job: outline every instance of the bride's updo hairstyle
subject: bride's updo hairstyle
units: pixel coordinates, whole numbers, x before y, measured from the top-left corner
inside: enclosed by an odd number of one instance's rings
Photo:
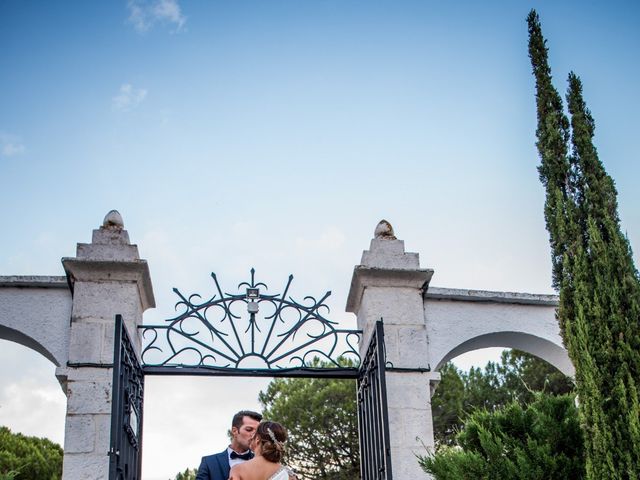
[[[274,463],[278,463],[281,461],[285,451],[284,443],[287,439],[287,431],[282,425],[276,422],[264,421],[259,424],[259,425],[256,431],[256,437],[259,441],[261,446],[261,455],[267,460]]]

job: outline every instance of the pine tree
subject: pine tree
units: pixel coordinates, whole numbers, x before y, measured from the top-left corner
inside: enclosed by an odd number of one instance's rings
[[[580,403],[580,414],[585,437],[587,479],[640,479],[640,403],[637,381],[640,375],[640,280],[634,264],[629,243],[620,228],[614,182],[604,169],[593,143],[595,123],[583,100],[581,82],[575,74],[570,73],[567,100],[571,121],[569,126],[560,97],[552,84],[546,45],[537,13],[532,10],[527,19],[529,28],[529,52],[536,81],[536,95],[538,119],[537,145],[541,161],[539,169],[540,178],[546,190],[545,216],[552,250],[553,284],[560,292],[558,315],[563,339],[576,370],[576,386]],[[569,140],[572,148],[568,151]]]
[[[62,469],[63,451],[61,447],[48,439],[26,436],[19,433],[12,433],[8,427],[0,426],[0,480],[15,478],[17,480],[59,480],[62,475]]]
[[[474,411],[465,422],[465,428],[456,435],[456,446],[442,446],[436,454],[419,457],[419,463],[426,472],[432,474],[436,480],[468,480],[485,479],[518,480],[564,479],[579,480],[584,478],[583,442],[573,395],[554,396],[539,392],[534,395],[533,402],[525,406],[515,401],[494,411],[483,409]]]
[[[316,480],[354,480],[360,478],[357,422],[356,387],[353,380],[312,378],[276,378],[271,381],[266,390],[259,393],[259,400],[263,407],[262,414],[265,419],[274,419],[286,426],[288,430],[288,438],[286,444],[286,463],[295,468],[302,478],[312,478]],[[324,366],[320,360],[314,359],[311,366]],[[353,366],[353,361],[344,359],[344,366]]]
[[[547,362],[525,352],[517,350],[504,350],[500,362],[488,362],[484,368],[473,367],[467,372],[461,371],[452,363],[445,364],[440,370],[441,380],[431,400],[436,447],[457,445],[457,434],[464,429],[468,415],[478,410],[484,410],[491,412],[501,409],[515,401],[524,406],[531,404],[539,391],[554,396],[572,393],[574,389],[573,381]]]

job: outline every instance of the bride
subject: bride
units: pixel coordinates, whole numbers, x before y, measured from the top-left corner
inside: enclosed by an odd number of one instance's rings
[[[287,433],[284,427],[279,423],[267,421],[263,421],[259,425],[251,442],[251,449],[255,455],[254,459],[233,466],[230,472],[229,480],[297,480],[295,474],[287,467],[281,464],[285,449],[284,444],[287,438]]]

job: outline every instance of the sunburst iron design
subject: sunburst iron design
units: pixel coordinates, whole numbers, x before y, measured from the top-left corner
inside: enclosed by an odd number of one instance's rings
[[[176,374],[169,371],[179,369],[180,373],[234,375],[276,376],[296,374],[319,376],[323,371],[329,376],[355,377],[360,360],[358,349],[361,331],[338,328],[337,322],[329,320],[322,314],[330,310],[325,301],[331,295],[330,290],[318,300],[311,296],[306,296],[301,304],[288,295],[293,276],[289,276],[283,292],[271,296],[262,292],[268,290],[267,285],[255,280],[255,270],[251,269],[250,281],[239,283],[236,294],[224,293],[215,274],[211,273],[217,292],[208,300],[202,301],[202,297],[196,293],[186,297],[177,288],[172,289],[180,299],[176,304],[177,316],[166,320],[164,325],[141,325],[143,341],[142,358],[146,372],[160,374]]]

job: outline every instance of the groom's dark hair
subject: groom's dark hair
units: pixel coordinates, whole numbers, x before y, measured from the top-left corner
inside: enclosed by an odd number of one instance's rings
[[[262,420],[262,415],[254,411],[246,410],[241,410],[235,414],[232,420],[232,427],[240,428],[243,424],[243,418],[246,416],[251,418],[259,422]]]

